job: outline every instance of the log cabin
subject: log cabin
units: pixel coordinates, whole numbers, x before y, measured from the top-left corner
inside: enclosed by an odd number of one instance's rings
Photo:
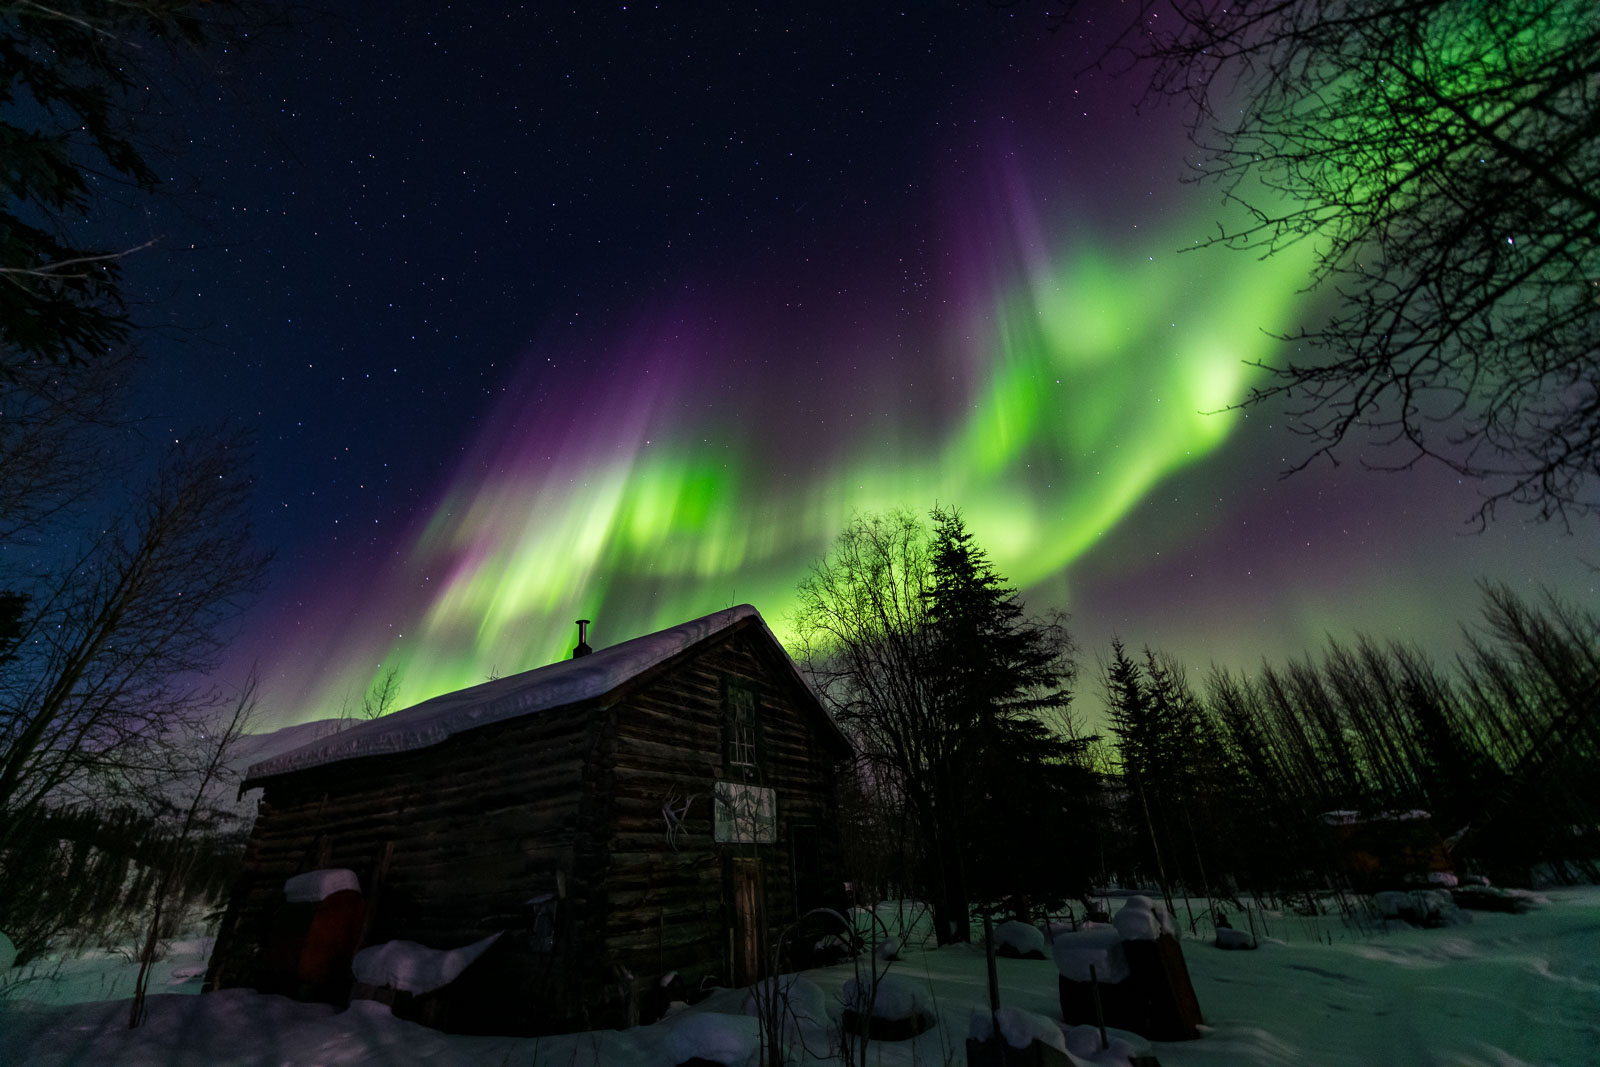
[[[674,972],[685,986],[752,982],[772,966],[779,933],[806,910],[833,901],[841,888],[833,782],[851,747],[756,610],[746,604],[590,653],[582,632],[573,658],[424,701],[249,767],[240,790],[263,789],[258,814],[208,969],[206,989],[244,986],[336,1002],[350,993],[348,952],[398,939],[446,950],[500,935],[454,984],[458,994],[411,1006],[410,1016],[451,1031],[528,1035],[647,1021],[651,997]],[[347,935],[342,974],[329,972],[325,936],[317,974],[296,973],[293,952],[284,963],[286,901],[284,883],[293,876],[329,869],[354,871],[364,903]]]

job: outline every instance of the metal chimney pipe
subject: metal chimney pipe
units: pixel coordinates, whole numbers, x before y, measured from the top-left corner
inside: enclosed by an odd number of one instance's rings
[[[587,642],[586,637],[587,628],[592,621],[588,619],[575,620],[579,629],[578,643],[572,651],[571,657],[574,659],[591,654],[593,650]]]

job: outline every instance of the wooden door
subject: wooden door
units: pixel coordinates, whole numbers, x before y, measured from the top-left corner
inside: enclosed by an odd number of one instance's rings
[[[734,940],[733,965],[734,977],[736,985],[747,985],[763,978],[762,941],[763,909],[761,868],[759,860],[754,858],[735,858],[733,862]]]

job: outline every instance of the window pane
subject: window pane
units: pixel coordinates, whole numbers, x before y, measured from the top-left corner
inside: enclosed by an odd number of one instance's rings
[[[755,695],[750,691],[740,688],[733,688],[728,691],[729,711],[729,735],[727,741],[729,748],[729,761],[732,765],[753,767],[756,762],[756,732]]]

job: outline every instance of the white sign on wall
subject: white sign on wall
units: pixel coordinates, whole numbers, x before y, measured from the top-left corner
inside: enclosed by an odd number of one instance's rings
[[[720,781],[715,784],[714,840],[719,843],[774,843],[777,837],[776,802],[775,791],[771,788],[735,782]]]

